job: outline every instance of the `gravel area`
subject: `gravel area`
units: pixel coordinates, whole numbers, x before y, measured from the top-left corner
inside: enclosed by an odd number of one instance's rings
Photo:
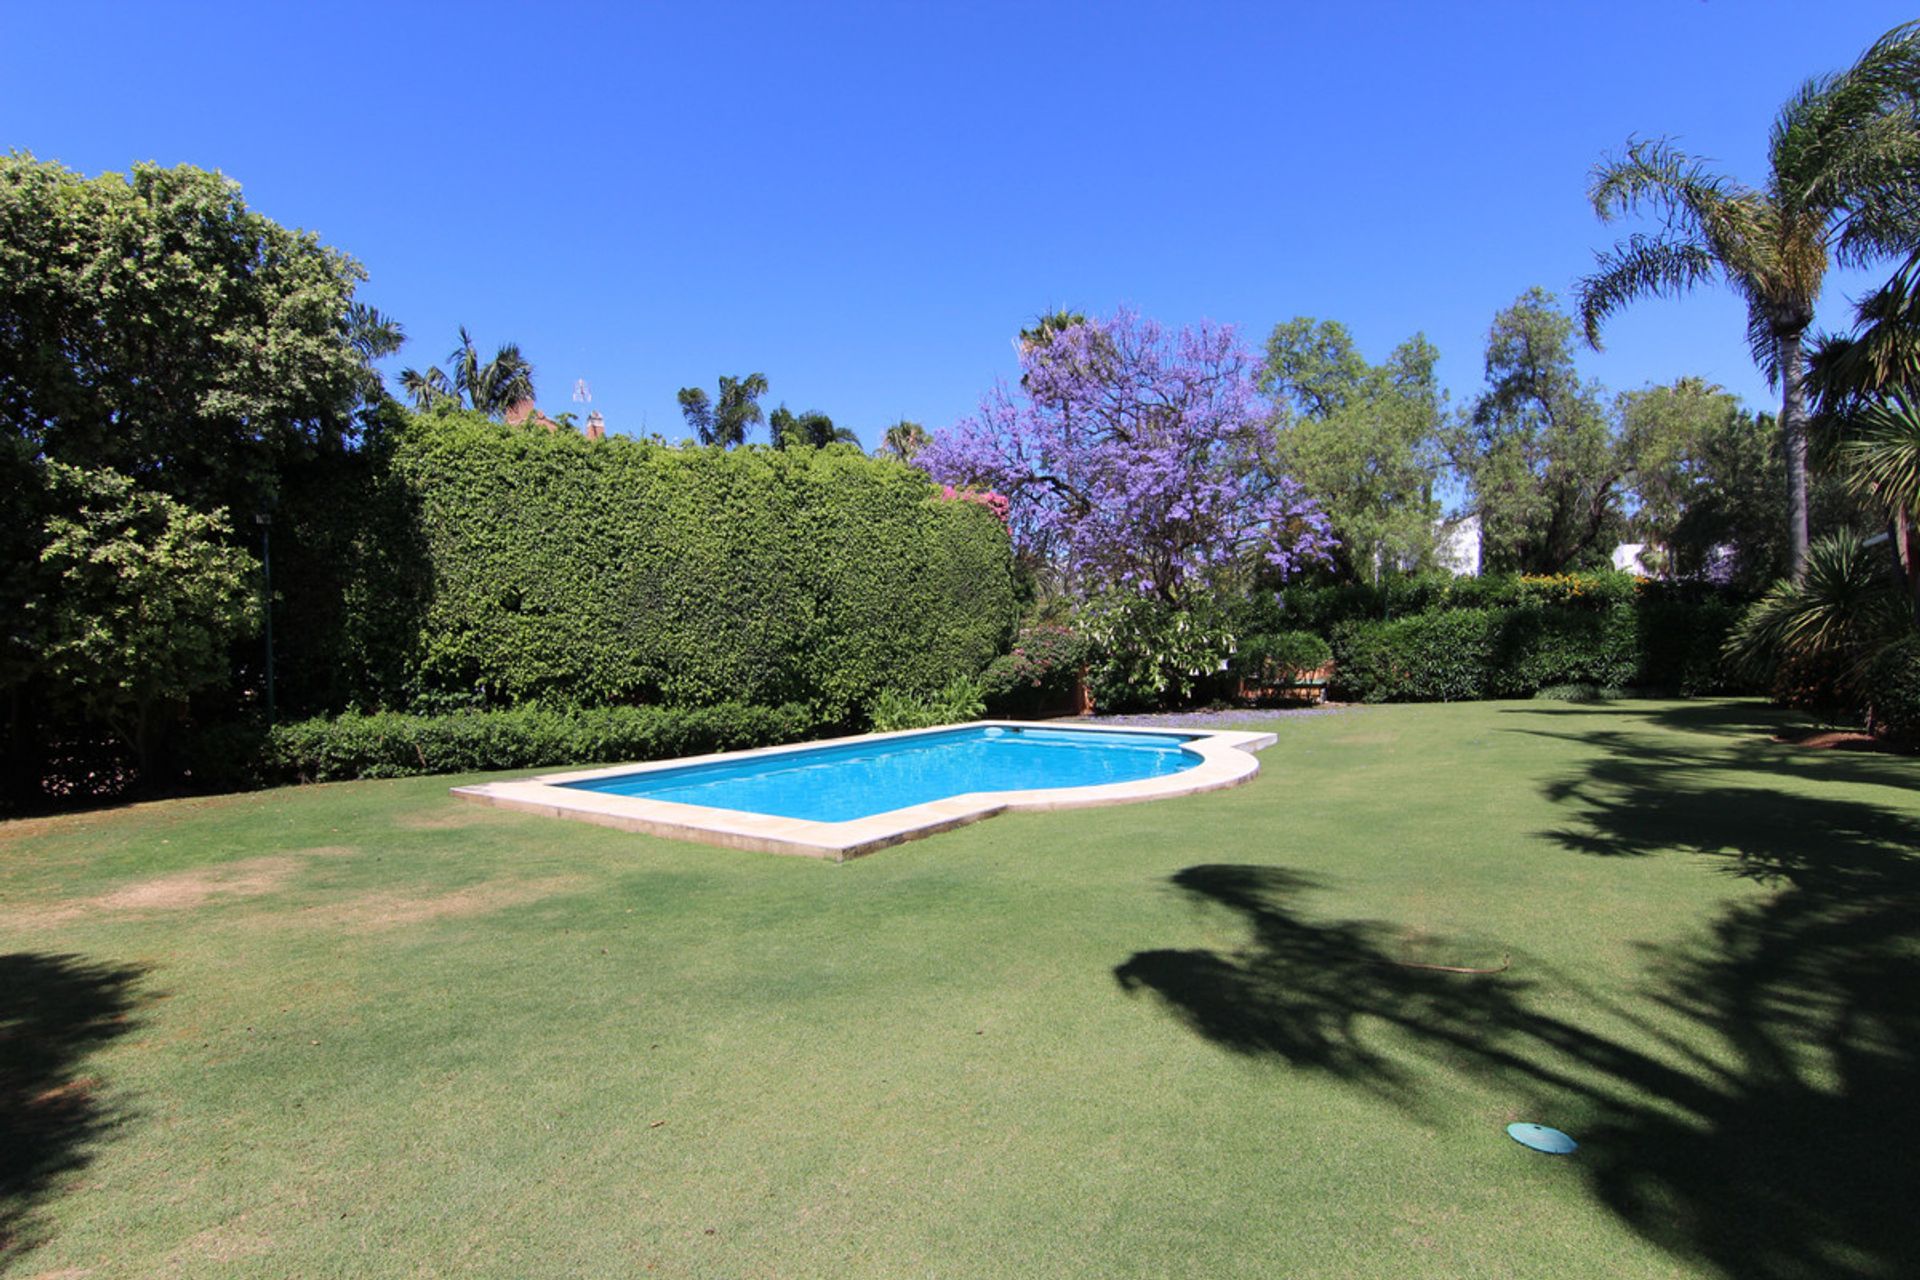
[[[1297,708],[1252,708],[1088,716],[1075,718],[1076,722],[1174,728],[1212,728],[1233,725],[1258,724],[1300,718],[1338,714],[1357,709],[1357,704],[1329,703]]]

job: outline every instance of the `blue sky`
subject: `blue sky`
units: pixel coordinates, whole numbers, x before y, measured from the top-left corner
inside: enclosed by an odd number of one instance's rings
[[[1843,65],[1911,12],[1880,3],[1345,4],[741,5],[115,4],[0,0],[0,142],[93,173],[148,159],[216,167],[242,182],[253,206],[353,254],[371,273],[361,296],[402,320],[412,338],[401,363],[440,361],[464,322],[484,346],[514,338],[536,364],[543,407],[559,412],[582,377],[615,431],[684,435],[673,394],[726,373],[766,372],[773,404],[823,409],[870,441],[901,415],[938,427],[971,410],[985,388],[1016,371],[1010,338],[1032,315],[1060,304],[1100,314],[1126,304],[1167,322],[1230,321],[1256,346],[1275,322],[1300,314],[1343,320],[1374,359],[1417,329],[1436,342],[1456,402],[1478,388],[1484,335],[1495,311],[1536,282],[1564,296],[1614,232],[1597,224],[1583,197],[1588,168],[1633,133],[1668,134],[1742,178],[1760,178],[1767,123],[1800,79]],[[1582,368],[1615,389],[1700,374],[1763,406],[1772,399],[1747,357],[1740,304],[1715,291],[1629,311]],[[1835,277],[1821,319],[1837,327],[1868,277]]]

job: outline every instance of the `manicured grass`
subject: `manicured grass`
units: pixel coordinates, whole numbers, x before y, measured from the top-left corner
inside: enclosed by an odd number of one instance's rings
[[[456,803],[444,778],[340,785],[147,806],[0,828],[0,1126],[13,1132],[0,1167],[9,1261],[20,1275],[157,1276],[1888,1276],[1920,1274],[1911,1214],[1920,961],[1920,761],[1779,747],[1765,738],[1775,713],[1746,703],[1502,704],[1378,708],[1285,722],[1255,784],[1233,791],[1102,811],[1006,816],[841,866],[675,843]],[[1530,1154],[1501,1133],[1523,1117],[1563,1127],[1585,1143],[1571,1159]],[[1498,968],[1458,975],[1397,962]]]

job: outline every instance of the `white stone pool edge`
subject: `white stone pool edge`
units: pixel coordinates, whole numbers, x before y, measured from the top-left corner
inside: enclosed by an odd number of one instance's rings
[[[1260,770],[1254,754],[1278,741],[1273,733],[987,720],[932,728],[853,736],[744,751],[541,775],[531,778],[451,788],[459,798],[512,810],[588,822],[630,831],[745,850],[845,861],[909,840],[961,826],[1006,811],[1046,811],[1142,802],[1236,786],[1251,780]],[[1192,736],[1185,746],[1203,757],[1201,763],[1180,773],[1135,781],[1076,787],[968,793],[848,821],[828,823],[574,789],[561,784],[721,761],[736,762],[862,742],[912,738],[962,728],[995,726],[1007,728],[1066,728],[1076,732],[1136,735],[1148,731]]]

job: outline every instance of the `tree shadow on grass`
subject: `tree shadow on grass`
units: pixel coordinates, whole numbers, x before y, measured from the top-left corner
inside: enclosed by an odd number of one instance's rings
[[[1325,1072],[1405,1103],[1420,1101],[1410,1058],[1501,1080],[1539,1116],[1567,1117],[1584,1145],[1573,1159],[1603,1205],[1660,1247],[1742,1280],[1847,1280],[1920,1275],[1920,1237],[1906,1221],[1920,1184],[1920,870],[1920,823],[1912,813],[1813,787],[1798,795],[1726,774],[1742,768],[1739,746],[1675,748],[1672,739],[1606,731],[1581,738],[1596,749],[1579,773],[1545,788],[1573,820],[1547,837],[1575,855],[1621,857],[1682,853],[1716,859],[1727,872],[1771,886],[1771,893],[1730,904],[1685,944],[1647,948],[1643,984],[1620,1001],[1575,989],[1577,1016],[1547,1012],[1547,995],[1569,995],[1567,980],[1523,963],[1515,973],[1476,977],[1397,969],[1391,924],[1313,919],[1299,903],[1316,884],[1281,867],[1195,866],[1173,877],[1184,893],[1242,914],[1250,941],[1235,951],[1139,952],[1114,972],[1123,989],[1153,992],[1194,1031],[1231,1050]]]
[[[143,969],[95,964],[79,956],[38,953],[0,954],[0,1271],[4,1271],[44,1241],[38,1210],[62,1179],[85,1167],[98,1143],[126,1117],[122,1108],[99,1097],[96,1083],[84,1070],[89,1054],[136,1026],[132,1017]]]

